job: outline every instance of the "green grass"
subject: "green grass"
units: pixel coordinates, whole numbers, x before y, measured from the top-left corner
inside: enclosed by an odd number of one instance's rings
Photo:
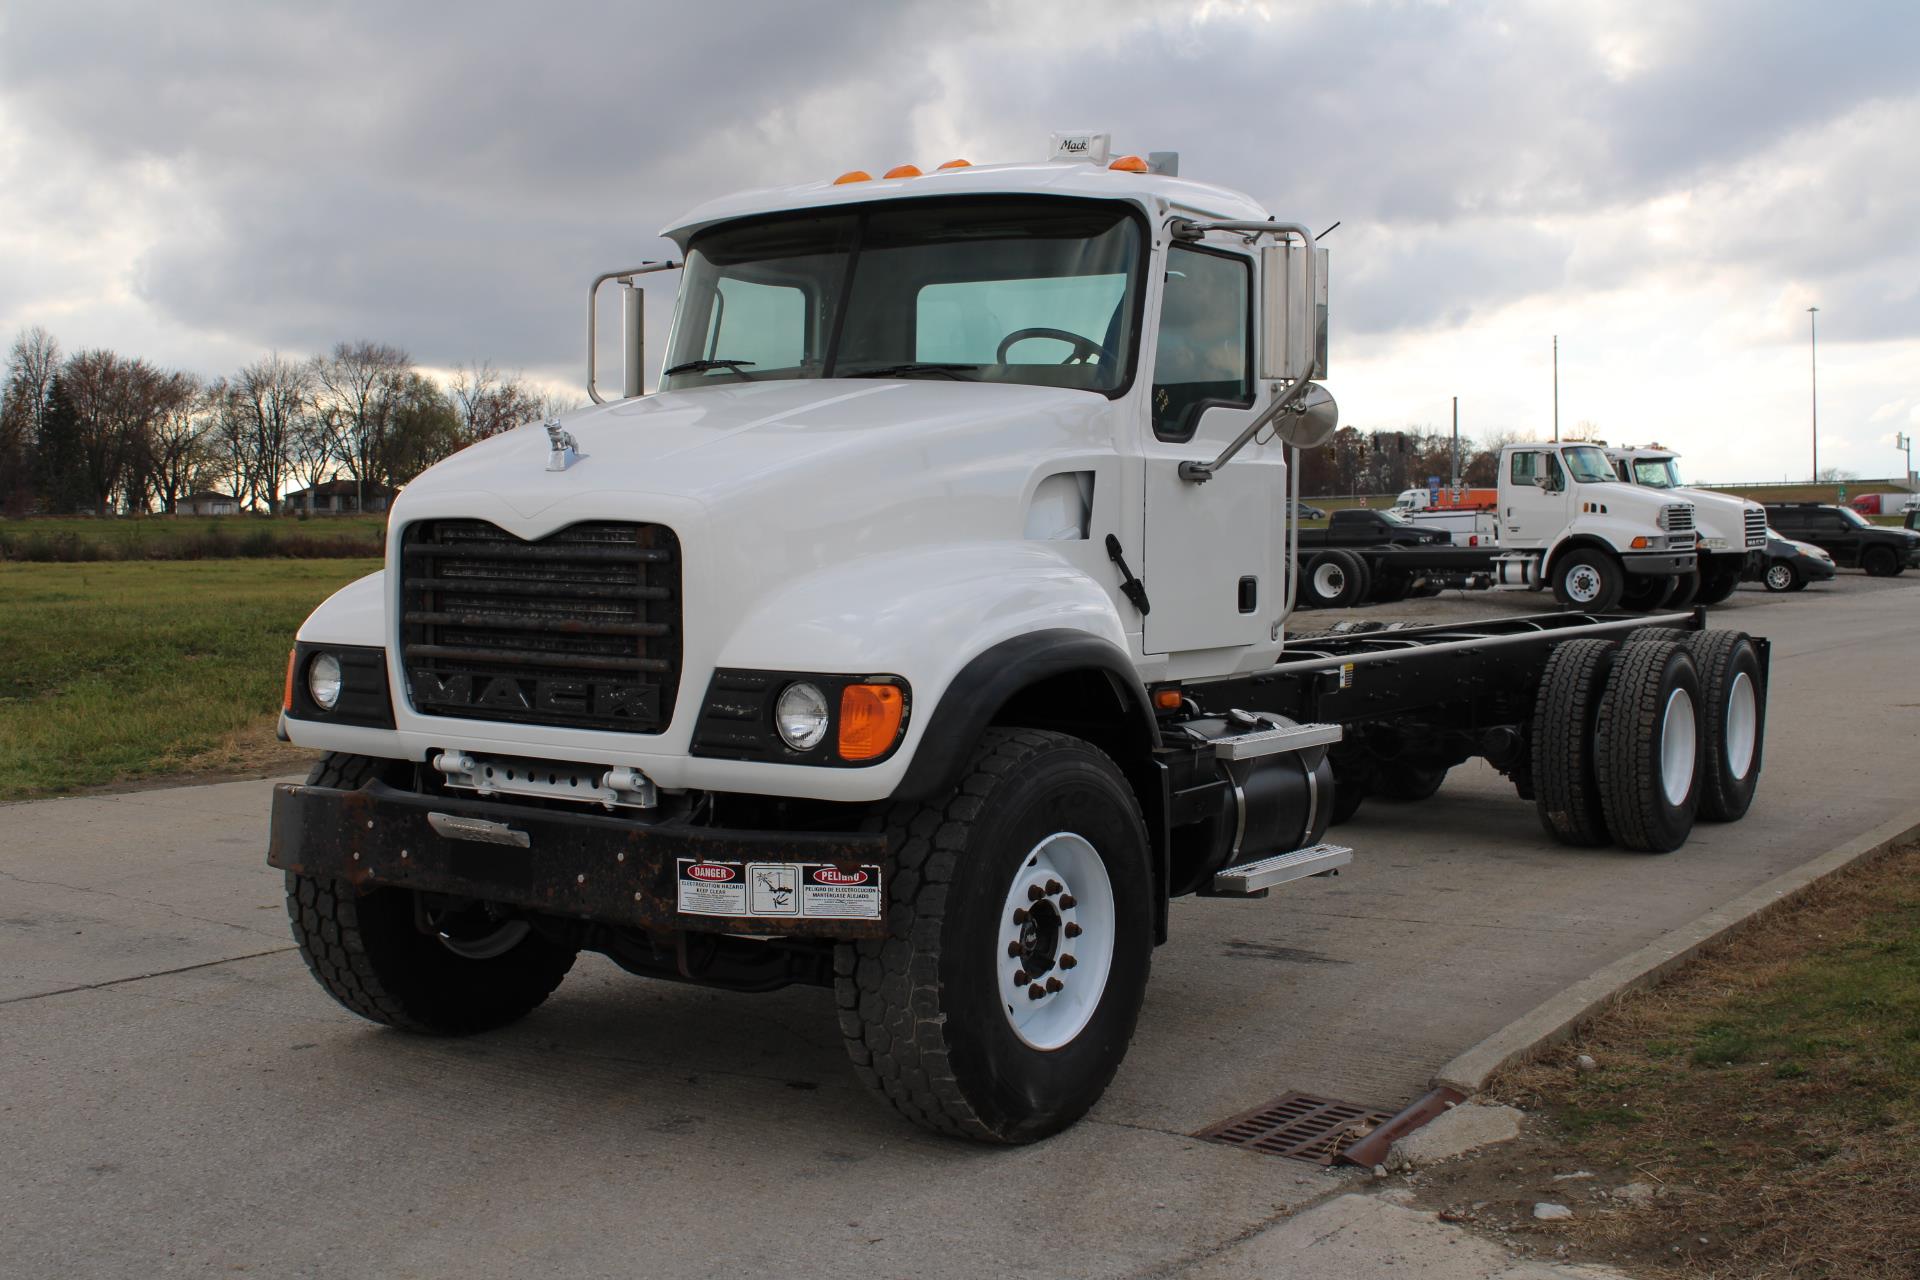
[[[380,567],[372,558],[323,560],[110,562],[85,564],[0,564],[0,801],[169,772],[194,765],[240,736],[272,724],[280,704],[286,657],[295,631],[308,612],[335,589]]]

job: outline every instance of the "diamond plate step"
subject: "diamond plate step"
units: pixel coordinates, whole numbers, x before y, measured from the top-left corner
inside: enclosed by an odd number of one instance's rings
[[[1282,883],[1335,870],[1352,862],[1352,851],[1348,847],[1324,843],[1226,868],[1216,874],[1210,886],[1215,895],[1251,895]]]

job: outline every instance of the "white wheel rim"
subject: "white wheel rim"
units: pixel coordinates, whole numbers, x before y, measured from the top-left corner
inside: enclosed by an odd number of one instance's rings
[[[1336,597],[1344,587],[1346,581],[1344,572],[1338,564],[1333,562],[1323,562],[1314,568],[1312,578],[1316,592],[1322,597],[1329,599]]]
[[[1785,565],[1777,565],[1770,568],[1768,572],[1768,583],[1778,589],[1783,589],[1790,584],[1792,575],[1791,569]]]
[[[1003,905],[995,965],[998,996],[1012,1029],[1022,1042],[1042,1052],[1062,1048],[1082,1032],[1098,1006],[1110,971],[1114,948],[1115,909],[1110,881],[1100,854],[1085,838],[1069,831],[1047,837],[1033,848],[1015,874]]]
[[[1600,574],[1590,566],[1581,563],[1566,575],[1566,589],[1569,599],[1578,603],[1589,603],[1596,599],[1601,592]]]
[[[1683,689],[1675,689],[1669,697],[1663,717],[1660,751],[1663,789],[1668,803],[1677,807],[1685,802],[1693,785],[1697,748],[1697,736],[1695,712],[1692,697]]]
[[[1756,692],[1746,673],[1741,672],[1736,675],[1729,693],[1726,711],[1725,736],[1726,764],[1731,777],[1737,780],[1745,778],[1751,768],[1758,739],[1758,712]]]

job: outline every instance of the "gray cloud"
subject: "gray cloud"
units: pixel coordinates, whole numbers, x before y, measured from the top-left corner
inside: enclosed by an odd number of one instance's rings
[[[1903,253],[1920,208],[1920,182],[1883,183],[1874,152],[1904,151],[1902,178],[1914,178],[1911,135],[1869,137],[1810,156],[1798,186],[1768,171],[1764,160],[1794,136],[1823,136],[1857,114],[1913,103],[1920,9],[1889,2],[1810,7],[1715,3],[1635,9],[1403,4],[1215,10],[1204,20],[1173,15],[1166,5],[800,5],[776,2],[698,7],[467,5],[12,5],[0,30],[0,100],[15,131],[89,183],[139,188],[157,164],[178,207],[156,210],[157,235],[131,271],[139,296],[178,325],[302,351],[357,335],[400,343],[431,364],[474,358],[557,371],[578,366],[580,285],[595,271],[662,249],[654,230],[686,207],[731,188],[815,179],[852,166],[947,158],[914,154],[923,143],[956,139],[979,161],[1034,156],[1051,126],[1110,127],[1127,146],[1180,148],[1186,174],[1243,186],[1276,210],[1323,225],[1339,217],[1343,326],[1357,333],[1449,327],[1514,300],[1568,287],[1582,219],[1632,219],[1645,202],[1680,191],[1709,196],[1688,235],[1641,266],[1684,254],[1720,269],[1855,276],[1876,336],[1920,333],[1911,290],[1872,286],[1870,265]],[[1639,67],[1611,65],[1595,33],[1610,21],[1641,47]],[[41,211],[79,194],[56,181],[32,197]]]

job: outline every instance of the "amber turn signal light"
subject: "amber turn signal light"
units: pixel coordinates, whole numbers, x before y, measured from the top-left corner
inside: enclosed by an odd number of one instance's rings
[[[296,650],[290,650],[287,661],[283,695],[283,705],[282,710],[288,712],[292,711],[295,668]]]
[[[850,761],[871,760],[885,754],[893,746],[900,728],[904,711],[904,697],[898,685],[853,684],[845,687],[842,693],[838,721],[838,752],[842,759]]]
[[[1159,710],[1176,711],[1180,709],[1183,699],[1182,691],[1177,687],[1156,689],[1152,696],[1154,706]]]

